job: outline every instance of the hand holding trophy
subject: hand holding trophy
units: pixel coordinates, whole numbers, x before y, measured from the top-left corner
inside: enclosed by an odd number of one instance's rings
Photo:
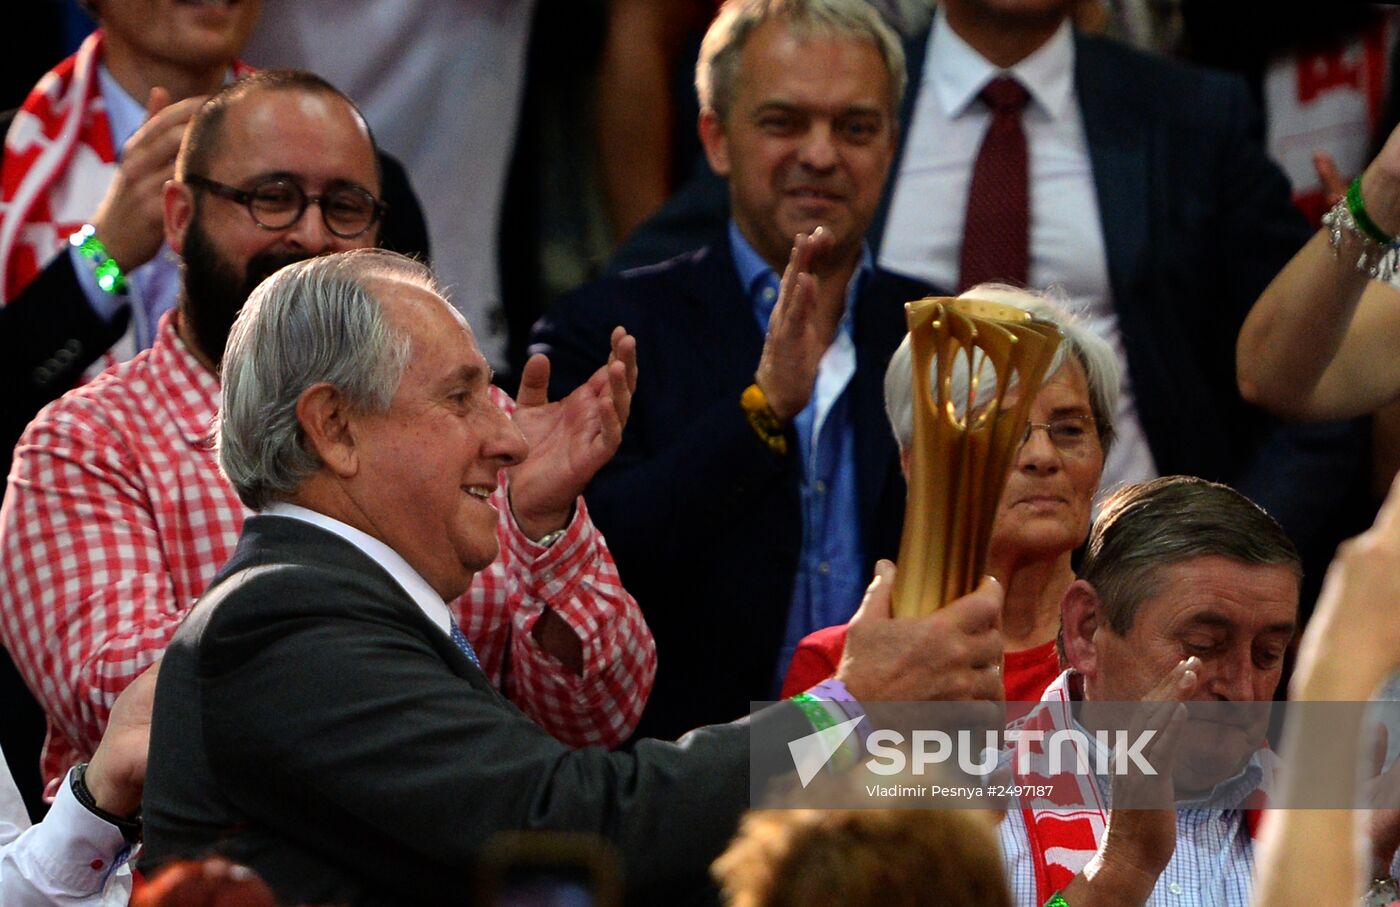
[[[985,571],[993,521],[1009,469],[1022,439],[1028,414],[1062,337],[1056,328],[1013,306],[965,298],[931,297],[905,304],[912,349],[914,429],[909,492],[893,597],[893,616],[914,617],[930,614],[948,602],[973,592]],[[936,356],[937,374],[931,374]]]

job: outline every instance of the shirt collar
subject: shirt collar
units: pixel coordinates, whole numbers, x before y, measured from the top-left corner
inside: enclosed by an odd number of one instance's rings
[[[260,515],[296,519],[334,534],[353,545],[383,568],[434,624],[450,635],[450,614],[444,601],[417,571],[395,551],[383,542],[354,527],[327,515],[288,502],[274,502],[260,511]]]
[[[98,76],[101,93],[105,103],[109,127],[119,159],[124,145],[146,120],[146,110],[142,102],[132,97],[120,85],[104,63],[98,67]]]
[[[125,144],[147,119],[145,101],[133,97],[119,84],[106,65],[101,63],[97,72],[101,94],[105,104],[109,128],[113,141],[113,145],[119,160]],[[234,80],[235,73],[231,69],[225,78],[225,85]]]
[[[952,119],[962,115],[991,80],[1007,72],[1015,76],[1034,102],[1054,120],[1067,113],[1073,90],[1073,74],[1075,55],[1072,26],[1067,19],[1045,44],[1008,70],[998,69],[956,34],[947,21],[946,13],[940,6],[929,39],[927,72],[936,96],[946,117]]]
[[[735,220],[731,218],[728,225],[729,237],[734,263],[742,286],[749,299],[753,302],[762,328],[766,334],[768,321],[776,302],[780,277],[744,237]],[[848,327],[855,298],[874,269],[873,260],[868,245],[863,242],[860,261],[847,286],[843,327]],[[764,294],[764,289],[773,289],[772,294]]]
[[[176,329],[175,310],[170,310],[161,317],[149,356],[152,372],[168,391],[168,413],[183,438],[193,446],[211,446],[219,407],[220,387],[218,377],[203,366],[180,338]]]

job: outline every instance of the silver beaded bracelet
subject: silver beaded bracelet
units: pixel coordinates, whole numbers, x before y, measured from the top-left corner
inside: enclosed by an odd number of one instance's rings
[[[1340,256],[1343,234],[1348,234],[1361,244],[1361,252],[1356,264],[1357,269],[1374,279],[1389,281],[1400,269],[1400,243],[1383,244],[1373,239],[1359,227],[1344,196],[1322,218],[1322,224],[1329,229],[1329,241],[1334,253]]]

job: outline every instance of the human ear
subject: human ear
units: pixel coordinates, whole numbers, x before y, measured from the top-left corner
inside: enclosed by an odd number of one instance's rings
[[[358,471],[358,451],[355,444],[353,426],[353,414],[346,398],[338,388],[323,381],[302,392],[297,401],[296,413],[308,449],[332,472],[341,478],[352,478]]]
[[[174,179],[166,181],[162,189],[162,200],[164,219],[164,234],[167,245],[178,255],[184,255],[184,240],[194,216],[195,202],[190,187]]]
[[[718,176],[727,178],[730,174],[731,168],[726,129],[718,113],[712,108],[706,107],[700,112],[698,126],[700,140],[710,166]]]
[[[1076,580],[1067,590],[1061,603],[1061,618],[1064,650],[1067,665],[1086,677],[1094,676],[1097,670],[1097,651],[1094,639],[1100,620],[1102,604],[1097,592],[1091,584],[1083,580]]]

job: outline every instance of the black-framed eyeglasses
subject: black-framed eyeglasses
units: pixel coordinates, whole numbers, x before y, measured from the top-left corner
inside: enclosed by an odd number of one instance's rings
[[[1086,454],[1091,448],[1091,442],[1097,441],[1096,421],[1091,417],[1082,415],[1070,415],[1053,419],[1047,423],[1028,422],[1019,445],[1027,443],[1035,430],[1043,429],[1051,443],[1062,455],[1076,457]]]
[[[186,184],[207,191],[245,206],[258,227],[270,230],[288,229],[299,221],[310,203],[317,203],[323,221],[330,232],[343,239],[354,239],[369,230],[384,214],[387,206],[363,188],[350,184],[339,184],[318,195],[308,195],[299,183],[287,177],[273,177],[260,182],[248,192],[199,175],[187,175],[183,180]]]

